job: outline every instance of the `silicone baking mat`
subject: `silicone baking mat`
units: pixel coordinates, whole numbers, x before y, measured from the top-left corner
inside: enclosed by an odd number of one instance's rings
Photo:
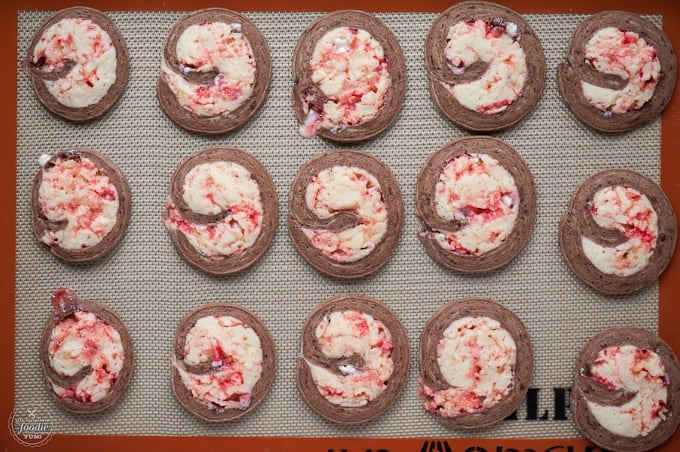
[[[388,264],[373,276],[355,281],[337,281],[318,274],[296,253],[285,228],[289,188],[299,166],[316,154],[339,147],[318,138],[301,138],[290,106],[292,49],[303,30],[320,12],[244,12],[267,37],[273,61],[273,77],[268,101],[254,119],[233,134],[216,138],[187,133],[170,121],[160,109],[154,93],[163,43],[169,28],[187,12],[114,11],[109,13],[126,39],[131,59],[130,79],[122,100],[104,119],[76,126],[47,113],[34,97],[29,78],[17,68],[15,341],[14,402],[29,401],[50,407],[58,434],[112,435],[421,438],[579,438],[563,401],[571,382],[574,357],[588,337],[607,327],[628,324],[657,331],[659,288],[657,283],[631,296],[602,296],[577,281],[562,260],[557,242],[557,225],[577,184],[599,169],[618,167],[633,169],[659,182],[661,173],[661,119],[620,136],[599,134],[580,124],[559,99],[554,69],[564,57],[570,35],[586,14],[524,14],[542,42],[547,61],[547,79],[543,96],[535,110],[518,125],[495,135],[513,146],[524,157],[536,181],[538,197],[537,223],[527,247],[505,268],[486,275],[461,275],[442,268],[429,259],[417,238],[414,199],[416,177],[428,156],[453,138],[468,135],[438,114],[428,95],[423,57],[424,38],[437,13],[375,13],[395,33],[407,58],[407,99],[395,124],[381,137],[354,147],[369,152],[390,166],[400,183],[405,205],[405,221],[400,242]],[[419,406],[416,398],[418,337],[427,319],[446,301],[470,296],[492,298],[512,309],[527,324],[535,351],[535,369],[529,397],[513,419],[484,430],[465,432],[444,429]],[[404,323],[410,339],[412,362],[408,386],[394,407],[378,419],[361,426],[343,427],[322,420],[304,404],[295,387],[295,368],[300,347],[299,332],[308,313],[322,300],[347,291],[364,293],[384,301]],[[217,145],[237,146],[254,154],[270,170],[278,192],[280,219],[273,245],[258,264],[234,277],[211,277],[186,265],[176,254],[160,220],[170,177],[179,162],[195,151]],[[184,410],[173,397],[169,385],[171,347],[178,321],[191,309],[214,300],[238,303],[255,312],[269,328],[277,346],[277,370],[274,386],[263,404],[247,416],[228,424],[208,425]],[[132,185],[133,220],[122,243],[108,258],[89,265],[69,265],[57,260],[33,238],[30,223],[30,191],[40,155],[72,147],[87,147],[101,151],[117,163]],[[95,416],[73,416],[52,404],[41,374],[38,357],[40,331],[50,312],[49,294],[58,287],[70,287],[84,297],[104,301],[121,315],[132,335],[136,356],[135,374],[127,393],[115,407]],[[21,11],[17,14],[17,59],[24,57],[30,38],[50,11]],[[659,14],[645,16],[660,26],[665,19]]]

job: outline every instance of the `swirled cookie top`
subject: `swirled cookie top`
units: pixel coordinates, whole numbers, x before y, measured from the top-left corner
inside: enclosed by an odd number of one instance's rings
[[[450,387],[443,389],[432,389],[421,380],[419,392],[424,408],[433,413],[446,417],[452,417],[479,412],[484,409],[492,407],[502,400],[514,386],[514,368],[516,360],[517,348],[512,336],[501,325],[497,320],[483,317],[465,317],[455,320],[444,330],[437,347],[437,363],[444,379]]]
[[[581,80],[581,86],[585,97],[590,104],[601,110],[616,113],[624,113],[641,108],[653,96],[658,83],[661,70],[661,66],[655,48],[636,33],[631,31],[626,31],[613,27],[609,27],[598,30],[585,45],[585,57],[587,62],[600,72],[617,76],[627,82],[624,88],[618,90],[595,85]]]
[[[587,376],[602,385],[613,391],[620,391],[635,395],[627,402],[617,406],[612,406],[588,400],[587,405],[597,422],[612,433],[631,438],[647,435],[671,414],[667,401],[668,396],[666,371],[660,356],[653,351],[633,345],[606,347],[600,351],[591,365]]]
[[[32,64],[40,64],[40,70],[46,73],[58,72],[64,69],[67,64],[73,64],[71,70],[65,75],[55,80],[43,80],[49,92],[59,103],[68,107],[80,108],[96,104],[105,96],[116,81],[117,54],[111,38],[108,33],[92,20],[83,18],[65,18],[46,29],[33,49]]]
[[[176,44],[176,55],[179,67],[172,67],[163,59],[161,67],[163,76],[180,105],[185,109],[199,116],[206,117],[229,114],[243,104],[253,93],[256,74],[256,62],[250,43],[242,31],[241,23],[208,22],[189,26],[180,35]],[[211,82],[207,84],[196,84],[184,77],[190,74],[209,74],[215,73]]]
[[[465,83],[445,84],[446,88],[459,103],[468,109],[484,114],[492,114],[502,112],[521,95],[527,76],[526,55],[519,42],[519,33],[517,25],[511,22],[497,24],[478,19],[471,21],[461,21],[451,26],[448,31],[447,42],[444,53],[447,63],[454,74],[461,75],[474,63],[481,62],[488,64],[488,68],[478,79]]]
[[[263,214],[263,207],[259,185],[247,169],[235,162],[218,161],[196,165],[188,172],[183,183],[183,200],[192,212],[203,215],[214,215],[225,213],[224,217],[214,223],[206,224],[186,222],[170,197],[167,203],[168,215],[164,222],[167,228],[181,232],[198,252],[209,257],[224,257],[239,254],[253,245],[259,236],[262,228]]]
[[[480,255],[499,247],[512,232],[518,213],[519,193],[512,176],[497,160],[487,154],[465,153],[450,160],[443,167],[435,187],[434,199],[437,214],[446,220],[460,222],[461,227],[455,231],[433,232],[433,236],[442,248],[464,255]]]
[[[616,246],[606,246],[598,244],[586,237],[582,237],[582,248],[585,255],[598,270],[606,274],[611,274],[619,276],[631,276],[646,267],[655,251],[658,234],[658,217],[648,197],[633,188],[618,186],[610,186],[598,190],[593,196],[592,200],[586,206],[596,224],[604,229],[617,230],[628,240]]]
[[[52,331],[48,348],[50,366],[60,375],[66,377],[73,376],[83,369],[89,366],[93,370],[73,386],[65,387],[52,383],[54,392],[60,397],[73,398],[79,401],[92,403],[101,400],[111,392],[116,384],[125,359],[125,354],[120,334],[115,328],[91,312],[79,310],[72,315],[58,322]]]
[[[46,229],[41,239],[46,245],[56,245],[64,249],[75,250],[97,245],[116,225],[119,207],[119,195],[115,185],[106,173],[87,157],[81,155],[77,158],[59,158],[43,168],[39,190],[39,203],[42,214],[51,222],[65,224],[63,228],[55,229]]]
[[[185,365],[194,366],[209,363],[211,368],[210,372],[202,374],[188,372],[180,364],[174,363],[184,385],[196,399],[223,409],[247,409],[251,403],[253,389],[261,377],[263,369],[263,353],[260,338],[252,328],[238,319],[230,316],[207,316],[199,318],[188,332],[184,346],[182,360]]]
[[[324,367],[308,362],[312,377],[321,395],[331,403],[345,407],[363,407],[377,398],[386,390],[388,381],[394,370],[392,355],[393,344],[390,332],[383,323],[369,314],[352,310],[336,311],[324,316],[315,329],[314,334],[320,350],[328,359],[347,358],[358,355],[363,363],[359,368],[349,364],[339,365],[335,372]]]
[[[385,103],[391,83],[389,64],[381,44],[366,30],[347,27],[338,27],[329,31],[316,43],[310,61],[311,80],[318,85],[326,99],[320,112],[308,107],[311,99],[303,99],[308,103],[307,119],[299,131],[305,136],[312,136],[319,126],[332,131],[340,131],[349,126],[356,126],[376,117]]]
[[[333,260],[340,262],[355,262],[371,253],[382,239],[387,230],[387,209],[378,180],[366,170],[357,167],[345,166],[334,166],[321,171],[312,178],[305,191],[306,206],[319,218],[328,219],[340,211],[351,211],[357,215],[358,221],[355,226],[338,232],[318,229],[302,228],[303,232],[312,245]]]

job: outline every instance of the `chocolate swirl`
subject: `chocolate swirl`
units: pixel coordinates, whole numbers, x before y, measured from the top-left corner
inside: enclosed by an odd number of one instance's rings
[[[111,19],[100,11],[86,7],[71,7],[57,12],[46,20],[34,35],[28,48],[27,55],[22,63],[24,69],[31,78],[34,90],[39,101],[51,112],[73,122],[85,122],[104,115],[115,105],[122,95],[128,81],[130,66],[128,51],[124,39]],[[68,76],[76,62],[67,61],[59,71],[48,73],[41,70],[44,64],[43,60],[33,61],[33,53],[43,34],[53,25],[64,19],[76,19],[74,18],[88,19],[100,26],[110,37],[116,52],[116,80],[99,102],[83,107],[69,107],[59,102],[48,90],[44,81],[53,81]]]
[[[224,161],[237,163],[249,171],[253,180],[257,183],[263,208],[261,231],[254,244],[235,255],[214,257],[204,255],[194,248],[182,232],[174,229],[167,229],[177,253],[188,263],[198,269],[214,275],[229,275],[248,268],[260,259],[268,249],[274,237],[278,220],[278,205],[275,187],[270,175],[264,166],[252,155],[242,150],[229,147],[216,147],[206,149],[195,153],[182,162],[171,178],[169,195],[181,216],[187,222],[206,225],[216,223],[227,215],[229,211],[224,211],[216,215],[202,215],[192,211],[184,200],[184,184],[186,175],[195,167],[202,164]],[[163,212],[163,219],[167,218],[168,214],[167,209]]]
[[[69,289],[59,289],[53,294],[52,299],[54,310],[46,323],[42,333],[40,347],[40,358],[42,369],[52,396],[64,409],[76,413],[94,413],[102,411],[117,403],[125,392],[132,378],[134,362],[134,355],[131,337],[123,322],[116,313],[105,305],[96,301],[79,299],[75,292]],[[95,402],[85,402],[73,397],[62,397],[55,393],[52,384],[64,388],[74,387],[83,379],[93,372],[98,371],[90,366],[83,367],[74,376],[65,376],[56,371],[50,364],[49,346],[53,329],[62,321],[72,316],[78,311],[92,313],[99,319],[109,325],[119,333],[122,343],[124,354],[123,366],[107,395]]]
[[[493,3],[482,1],[466,1],[453,6],[442,13],[433,23],[427,36],[425,46],[425,61],[429,78],[428,86],[432,100],[442,114],[455,124],[469,130],[481,132],[495,131],[509,127],[520,121],[533,109],[540,98],[543,90],[546,72],[546,63],[542,47],[535,33],[522,17],[509,8]],[[514,23],[517,27],[517,40],[526,55],[527,73],[525,83],[520,96],[511,103],[505,110],[491,114],[486,114],[471,110],[460,104],[445,86],[468,83],[479,78],[488,69],[488,63],[478,62],[472,65],[461,74],[455,74],[446,59],[445,52],[449,28],[460,22],[474,21],[482,20],[489,24],[503,28],[509,23]]]
[[[499,322],[502,328],[506,330],[515,342],[516,348],[516,360],[513,370],[513,385],[508,394],[496,404],[478,412],[450,417],[433,414],[438,421],[447,427],[469,429],[486,427],[499,422],[514,412],[522,402],[528,390],[533,370],[533,353],[529,335],[522,321],[511,311],[495,301],[479,298],[468,298],[449,302],[438,310],[434,314],[426,324],[421,334],[419,352],[420,376],[424,384],[435,390],[447,390],[450,386],[443,376],[437,361],[438,345],[446,328],[456,320],[467,317],[488,317]]]
[[[340,424],[356,424],[366,422],[382,414],[396,402],[407,382],[410,360],[408,339],[405,329],[394,313],[380,301],[360,294],[345,294],[336,296],[317,306],[307,319],[302,331],[302,356],[298,359],[297,374],[297,384],[302,397],[314,411],[324,418]],[[385,325],[391,335],[393,344],[392,357],[394,370],[383,393],[362,407],[346,407],[333,404],[321,395],[312,377],[308,362],[323,367],[339,375],[338,365],[350,365],[358,369],[363,369],[365,362],[358,356],[336,359],[329,358],[321,351],[314,331],[324,317],[334,312],[355,311],[368,314]]]
[[[675,87],[677,64],[675,53],[669,40],[661,30],[652,23],[635,14],[621,11],[605,11],[588,17],[576,29],[570,41],[567,53],[567,62],[558,65],[557,78],[559,91],[563,99],[577,118],[594,129],[605,132],[622,132],[633,129],[650,121],[660,114],[670,100]],[[623,113],[606,112],[592,105],[584,96],[581,82],[585,81],[594,85],[614,89],[622,89],[626,81],[614,76],[601,73],[591,66],[585,56],[585,47],[595,33],[606,27],[615,27],[621,30],[635,32],[655,49],[661,68],[658,82],[653,97],[640,108]]]
[[[428,254],[437,262],[445,267],[458,271],[467,273],[492,271],[506,265],[521,251],[528,241],[534,226],[536,215],[536,194],[534,181],[531,172],[521,157],[511,146],[500,140],[488,137],[464,137],[449,142],[431,156],[424,165],[418,178],[416,189],[416,213],[422,224],[422,230],[419,236]],[[498,161],[513,178],[519,194],[518,214],[512,232],[501,245],[494,249],[479,255],[466,255],[450,251],[440,246],[431,234],[435,231],[453,232],[467,226],[466,222],[459,220],[446,221],[437,214],[435,203],[435,188],[443,168],[449,162],[455,158],[466,153],[486,154]]]
[[[250,412],[263,401],[270,389],[275,375],[276,366],[275,345],[269,332],[262,322],[251,312],[245,308],[234,304],[220,302],[205,305],[193,310],[182,319],[178,327],[173,346],[173,364],[171,372],[171,385],[173,393],[181,405],[190,412],[200,418],[210,422],[220,422],[233,420]],[[206,374],[217,371],[208,363],[192,366],[187,365],[184,361],[184,351],[187,335],[199,319],[211,316],[230,316],[242,322],[256,333],[260,340],[262,351],[262,374],[252,390],[250,404],[246,409],[228,408],[218,407],[212,404],[196,399],[183,383],[182,378],[176,366],[180,366],[184,371],[195,374]]]
[[[33,182],[31,203],[32,215],[32,226],[34,234],[39,241],[44,244],[41,239],[47,231],[56,231],[66,227],[66,222],[55,222],[48,220],[42,209],[39,194],[44,171],[49,171],[58,161],[67,160],[78,160],[84,157],[94,162],[99,171],[107,176],[116,189],[119,203],[115,224],[111,231],[103,237],[101,241],[95,245],[77,249],[67,249],[62,247],[57,242],[47,245],[52,253],[60,259],[70,262],[89,262],[102,258],[113,250],[123,237],[128,226],[131,214],[131,190],[125,177],[118,167],[109,159],[99,152],[87,149],[72,149],[56,152],[36,175]]]
[[[317,156],[302,166],[292,184],[290,196],[290,216],[288,220],[288,231],[298,252],[315,268],[322,273],[333,277],[346,279],[366,276],[376,271],[385,264],[393,252],[399,239],[403,222],[403,202],[399,185],[389,168],[377,159],[363,152],[354,150],[335,150]],[[365,170],[377,179],[387,211],[387,230],[382,239],[368,255],[354,262],[346,263],[335,261],[313,246],[302,231],[303,228],[322,229],[338,232],[355,226],[359,220],[355,213],[347,211],[338,211],[328,220],[318,218],[307,206],[305,196],[306,189],[312,179],[323,170],[335,166],[356,167]]]
[[[623,169],[613,169],[599,172],[591,176],[578,187],[559,226],[559,242],[562,253],[568,265],[577,277],[593,288],[607,294],[625,294],[639,290],[656,280],[668,265],[674,253],[677,236],[677,226],[675,213],[667,197],[656,183],[636,172]],[[594,195],[602,188],[621,186],[634,189],[647,197],[658,217],[658,234],[654,251],[647,266],[636,273],[628,276],[621,276],[606,274],[597,269],[583,252],[581,237],[585,237],[602,246],[613,247],[628,240],[619,231],[602,229],[595,222],[588,209]]]
[[[675,431],[680,421],[680,417],[673,411],[680,395],[680,363],[671,348],[657,336],[648,331],[632,327],[617,327],[605,330],[590,338],[577,357],[570,402],[571,415],[577,426],[590,441],[605,449],[626,452],[649,450],[665,442]],[[667,406],[670,411],[657,427],[645,436],[626,437],[615,434],[602,427],[592,414],[588,406],[588,401],[611,406],[620,406],[633,398],[635,394],[626,393],[622,390],[612,391],[590,378],[589,371],[600,351],[608,347],[631,345],[654,352],[659,355],[667,376]]]
[[[329,13],[316,20],[303,32],[296,45],[293,57],[293,77],[294,81],[292,99],[293,108],[299,124],[303,124],[307,116],[307,108],[319,112],[323,111],[323,105],[327,99],[317,84],[312,81],[310,63],[316,44],[327,32],[339,27],[346,27],[365,30],[382,46],[388,65],[391,82],[385,101],[377,116],[364,122],[336,131],[326,128],[318,127],[316,134],[328,140],[343,143],[354,143],[371,139],[385,131],[397,118],[405,97],[406,87],[406,68],[405,59],[398,41],[390,29],[375,17],[363,11],[351,10],[342,10]]]
[[[214,116],[200,116],[182,107],[161,74],[157,82],[157,95],[160,105],[167,116],[177,124],[188,131],[206,134],[225,134],[242,126],[255,116],[266,100],[272,76],[272,62],[266,39],[255,25],[244,16],[234,11],[221,8],[210,8],[197,11],[179,21],[170,31],[164,46],[163,57],[167,65],[191,83],[198,85],[212,85],[216,72],[183,74],[180,70],[176,52],[177,42],[184,31],[193,25],[219,22],[241,24],[241,31],[250,44],[255,61],[255,80],[252,95],[232,112]]]

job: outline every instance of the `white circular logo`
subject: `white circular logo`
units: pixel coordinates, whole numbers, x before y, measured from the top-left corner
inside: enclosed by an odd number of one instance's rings
[[[11,413],[8,424],[10,432],[16,441],[21,444],[28,447],[39,447],[45,444],[50,440],[54,433],[55,425],[52,414],[48,408],[38,403],[30,402],[23,402],[16,405],[14,411]]]

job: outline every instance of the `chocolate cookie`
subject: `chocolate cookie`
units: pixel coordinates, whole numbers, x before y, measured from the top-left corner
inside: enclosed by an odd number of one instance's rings
[[[675,214],[672,206],[660,187],[653,181],[633,171],[622,169],[613,169],[599,172],[590,177],[578,187],[560,224],[559,231],[559,242],[562,253],[568,265],[577,277],[593,288],[607,294],[624,294],[636,291],[655,281],[668,265],[674,252],[677,235],[677,226]],[[655,238],[640,229],[638,234],[639,220],[631,220],[631,226],[621,225],[619,229],[599,227],[593,218],[593,198],[597,192],[606,188],[616,186],[634,190],[647,197],[656,216],[658,223],[657,232],[650,232]],[[633,239],[637,235],[647,237],[653,252],[647,264],[636,273],[628,275],[604,272],[596,267],[584,251],[583,237],[600,246],[611,249],[625,244],[629,239]],[[620,252],[625,254],[625,249]]]
[[[58,152],[45,161],[41,161],[42,168],[34,179],[31,202],[33,231],[37,239],[48,247],[54,255],[68,262],[86,262],[98,259],[108,254],[121,240],[127,228],[131,213],[131,192],[125,176],[113,162],[99,152],[87,149],[72,149]]]
[[[512,10],[499,4],[481,1],[465,1],[449,8],[435,20],[427,36],[425,46],[425,61],[429,79],[429,89],[432,100],[442,114],[455,124],[469,130],[481,132],[496,131],[514,125],[531,111],[541,97],[546,75],[546,62],[542,47],[535,33],[522,17]],[[485,57],[481,52],[473,52],[478,58],[473,61],[455,61],[448,61],[446,53],[447,45],[453,45],[448,32],[458,24],[467,28],[464,33],[475,33],[474,28],[478,26],[482,28],[480,38],[497,40],[505,35],[508,43],[507,52],[518,53],[518,46],[525,55],[524,61],[516,61],[515,55],[510,55],[501,61],[497,50]],[[486,75],[491,76],[490,83],[505,76],[491,77],[497,64],[510,64],[514,64],[503,73],[520,76],[525,73],[524,79],[516,81],[517,86],[510,91],[520,91],[511,97],[494,95],[490,89],[484,95],[480,94],[483,87],[476,87],[475,83],[480,83]],[[474,102],[461,102],[462,93],[454,95],[453,90],[459,90],[467,84],[472,87]],[[517,64],[526,69],[518,70]]]
[[[302,331],[302,354],[298,361],[297,372],[297,384],[302,397],[315,412],[327,419],[340,424],[356,424],[366,422],[382,414],[394,404],[400,395],[406,383],[409,370],[410,355],[407,334],[400,321],[390,309],[381,302],[361,294],[347,294],[336,296],[320,304],[310,315],[306,321]],[[321,389],[314,380],[312,368],[316,368],[341,380],[344,378],[346,384],[357,383],[351,376],[356,375],[375,377],[379,370],[371,367],[368,361],[378,353],[385,360],[391,360],[393,369],[387,379],[379,381],[382,385],[382,390],[372,399],[364,394],[362,402],[333,403],[321,393]],[[333,358],[323,351],[316,333],[321,323],[325,323],[327,328],[333,323],[332,316],[351,312],[352,321],[362,332],[362,338],[352,337],[351,341],[371,341],[361,349],[366,353],[343,354]],[[342,334],[347,335],[351,332],[344,328]],[[334,340],[342,340],[341,336],[335,336]],[[371,326],[368,322],[379,322]],[[338,396],[337,392],[331,391],[333,395]],[[378,336],[371,339],[372,334]]]
[[[367,276],[385,264],[393,252],[399,239],[403,222],[403,202],[398,182],[388,167],[378,160],[364,152],[353,150],[335,150],[317,156],[302,166],[292,185],[290,195],[290,216],[287,221],[289,233],[298,252],[317,270],[329,276],[346,279]],[[355,181],[348,179],[346,184],[339,182],[325,187],[319,176],[333,172],[337,181],[346,170]],[[375,241],[368,239],[354,249],[350,243],[360,234],[365,234],[373,234]],[[323,217],[313,211],[308,201],[317,201],[328,204],[319,206],[321,210],[327,209]],[[311,191],[323,194],[313,197]],[[370,215],[366,215],[364,210],[371,210]]]
[[[255,25],[243,15],[230,10],[219,8],[211,8],[197,11],[179,21],[170,31],[164,46],[163,55],[163,66],[157,82],[157,96],[160,104],[167,116],[180,126],[189,131],[207,134],[223,134],[241,127],[253,117],[263,105],[267,97],[272,75],[272,62],[266,39]],[[221,73],[214,66],[213,59],[218,59],[220,55],[216,55],[209,61],[198,61],[198,57],[192,56],[193,60],[187,62],[177,55],[178,42],[189,27],[214,25],[220,23],[229,26],[231,33],[246,39],[252,55],[247,58],[233,55],[226,57],[231,59],[244,58],[240,63],[254,66],[254,80],[251,86],[232,85],[232,77],[243,71],[243,67],[230,67],[227,72]],[[211,110],[198,114],[190,102],[184,107],[168,83],[169,77],[176,77],[198,90],[196,105],[210,103],[200,97],[214,86],[221,86],[220,91],[229,101],[244,95],[243,91],[252,89],[251,94],[232,110],[228,108],[223,111]],[[210,66],[207,70],[200,66]]]
[[[200,418],[210,422],[219,422],[232,420],[242,416],[251,411],[263,401],[270,389],[274,378],[276,367],[275,346],[270,333],[261,321],[250,311],[237,305],[225,303],[212,303],[200,307],[189,313],[179,324],[173,347],[173,365],[171,375],[171,384],[174,395],[183,407]],[[211,342],[219,343],[219,355],[212,355],[208,352],[203,352],[198,356],[203,358],[196,363],[187,363],[185,358],[189,345],[187,337],[201,319],[214,317],[218,318],[226,316],[236,320],[226,327],[223,321],[217,323],[222,329],[239,328],[237,341],[226,343],[215,337],[210,338]],[[202,395],[215,395],[202,390],[199,396],[184,384],[182,374],[188,375],[193,382],[206,380],[199,377],[211,376],[211,382],[215,381],[219,382],[219,388],[230,392],[229,397],[218,402],[201,400]],[[254,334],[259,340],[260,356],[256,358],[260,362],[261,367],[253,363],[243,362],[244,356],[227,347],[239,347],[235,342],[244,343]],[[244,389],[249,383],[245,375],[250,365],[259,370],[254,376],[256,380],[251,388]],[[245,387],[240,389],[233,389],[238,385]],[[205,337],[200,338],[205,342]]]
[[[278,205],[274,183],[265,167],[252,155],[242,150],[228,147],[217,147],[203,150],[191,155],[177,169],[171,179],[168,203],[163,214],[164,223],[177,252],[187,263],[205,272],[217,275],[229,275],[240,271],[252,265],[262,257],[273,240],[278,220]],[[197,196],[186,191],[194,192],[200,188],[187,186],[187,176],[199,167],[219,165],[208,179],[215,177],[207,192],[203,193],[204,199],[210,199],[212,211],[201,212],[193,211],[186,197],[196,200]],[[232,170],[239,172],[235,177],[228,177]],[[230,233],[234,239],[227,239]],[[253,196],[247,197],[248,190]],[[229,164],[238,167],[228,168]]]
[[[589,17],[578,26],[570,40],[567,56],[567,62],[558,66],[557,79],[560,94],[575,116],[587,125],[604,132],[621,132],[633,129],[656,118],[670,101],[676,82],[677,63],[675,53],[669,40],[661,30],[652,23],[635,14],[621,11],[605,11]],[[614,90],[622,90],[639,74],[633,74],[627,79],[621,74],[606,73],[596,68],[597,60],[606,60],[602,57],[595,59],[589,56],[586,51],[586,46],[597,33],[612,26],[621,33],[620,42],[616,41],[615,49],[617,54],[630,53],[621,51],[624,45],[638,45],[641,38],[654,49],[648,52],[651,66],[656,59],[660,66],[657,77],[649,73],[650,67],[638,68],[642,77],[639,81],[641,91],[653,90],[652,97],[641,105],[627,103],[621,105],[614,110],[613,106],[603,109],[593,105],[586,96],[582,84],[585,82],[594,86]],[[633,64],[621,62],[624,71],[637,70]],[[612,64],[616,65],[615,61],[620,59],[612,57]]]
[[[70,121],[83,122],[102,116],[112,108],[122,95],[127,83],[130,67],[128,51],[124,39],[115,25],[109,17],[97,10],[86,7],[72,7],[57,12],[48,18],[34,35],[28,48],[27,55],[22,63],[24,69],[31,78],[37,98],[49,111]],[[63,38],[53,35],[46,42],[42,40],[46,33],[52,33],[51,28],[61,21],[72,19],[79,21],[87,20],[93,22],[110,37],[110,42],[97,31],[86,31],[86,27],[77,26]],[[115,74],[110,75],[104,70],[98,71],[92,79],[78,79],[84,77],[77,70],[86,70],[84,65],[98,67],[99,63],[87,60],[91,57],[104,60],[108,58],[115,59]],[[73,46],[74,36],[79,33],[96,33],[94,39],[79,42],[95,42],[93,49],[72,49],[71,54],[65,54],[55,57],[53,53],[68,51]],[[51,44],[54,47],[47,56],[45,51]],[[59,91],[63,97],[62,101],[53,93]],[[36,46],[43,49],[36,53]],[[95,53],[89,55],[89,50]]]
[[[585,345],[577,357],[570,403],[571,414],[577,426],[588,439],[604,449],[622,451],[641,451],[653,449],[666,441],[676,430],[680,421],[674,410],[680,396],[680,364],[676,356],[669,346],[653,333],[635,327],[618,327],[605,330],[592,337]],[[637,370],[630,369],[633,373],[631,380],[644,373],[648,384],[666,389],[667,399],[650,413],[657,425],[646,433],[630,436],[611,431],[600,423],[590,405],[607,407],[606,410],[614,411],[637,398],[643,397],[644,387],[637,392],[629,392],[630,388],[625,388],[626,379],[622,385],[614,385],[601,375],[594,375],[593,370],[599,355],[604,349],[609,349],[607,356],[615,358],[617,353],[621,353],[621,347],[634,346],[634,350]],[[625,413],[609,414],[616,424],[616,416],[620,417],[621,424],[642,409],[647,404],[639,403]],[[644,420],[641,424],[646,431],[649,427]],[[625,368],[618,371],[625,372]]]
[[[74,291],[67,289],[59,289],[52,296],[53,312],[46,323],[42,333],[40,347],[40,358],[42,370],[53,398],[66,410],[77,413],[96,413],[111,407],[122,397],[130,382],[133,373],[134,357],[130,334],[117,314],[101,302],[79,299]],[[59,362],[61,354],[66,362]],[[77,354],[85,356],[77,360]],[[68,369],[76,364],[77,369]],[[97,384],[104,386],[98,388]]]
[[[491,137],[464,137],[449,142],[430,157],[421,170],[416,187],[416,213],[421,223],[419,236],[429,256],[443,266],[461,272],[488,272],[506,265],[521,251],[528,241],[534,226],[536,214],[536,194],[534,181],[531,172],[519,154],[505,142]],[[479,160],[480,156],[495,160],[500,167],[500,175],[510,174],[517,192],[505,192],[502,186],[485,188],[479,183],[471,183],[460,189],[453,181],[446,182],[452,185],[452,196],[457,199],[456,204],[450,204],[454,215],[449,219],[439,214],[437,207],[437,185],[446,183],[441,180],[448,165],[458,158],[469,159],[472,166],[493,164]],[[499,206],[507,210],[507,215],[515,215],[514,223],[505,236],[499,233],[494,240],[498,240],[497,247],[489,249],[479,246],[473,249],[451,244],[445,234],[465,233],[465,229],[474,227],[476,221],[495,218]],[[464,191],[479,195],[479,199],[470,199],[468,205],[460,194]],[[495,189],[499,191],[499,197],[492,196]],[[442,198],[441,202],[450,203]],[[500,204],[494,207],[493,202]]]
[[[312,117],[313,130],[309,134],[315,134],[331,141],[345,143],[355,143],[373,138],[385,131],[395,120],[399,113],[405,97],[406,85],[406,66],[402,50],[396,38],[390,29],[372,15],[362,11],[352,10],[341,10],[329,13],[316,20],[303,32],[296,45],[293,57],[293,84],[292,104],[297,120],[304,127]],[[313,80],[312,58],[317,44],[327,33],[341,27],[348,27],[355,36],[362,30],[368,33],[382,48],[382,54],[375,70],[385,69],[389,75],[389,83],[384,100],[376,115],[369,118],[353,121],[349,124],[339,124],[335,120],[326,125],[321,123],[325,116],[324,106],[328,101],[341,102],[335,94],[325,93],[320,84]],[[337,53],[348,53],[351,47],[348,43],[344,45]],[[346,97],[356,97],[356,93],[348,93]],[[370,91],[377,92],[380,88],[372,87]],[[360,102],[358,96],[352,102]],[[350,73],[346,79],[351,79]],[[350,105],[349,110],[354,110]]]
[[[421,335],[419,353],[420,375],[420,387],[419,396],[424,405],[434,400],[431,395],[427,395],[423,388],[424,384],[432,391],[443,391],[459,389],[468,393],[475,392],[470,388],[458,388],[449,384],[443,374],[437,359],[440,348],[440,341],[444,336],[445,330],[455,321],[467,318],[488,318],[499,323],[499,327],[507,332],[515,344],[515,361],[510,363],[512,379],[508,387],[508,391],[496,404],[461,413],[454,416],[447,416],[443,409],[428,410],[437,420],[447,427],[469,429],[485,427],[499,422],[514,412],[522,402],[528,390],[533,370],[533,354],[530,338],[522,321],[511,311],[500,304],[491,300],[475,298],[469,298],[449,302],[437,311],[426,324]],[[486,363],[481,362],[476,371],[481,374]],[[500,365],[495,361],[493,366]]]

